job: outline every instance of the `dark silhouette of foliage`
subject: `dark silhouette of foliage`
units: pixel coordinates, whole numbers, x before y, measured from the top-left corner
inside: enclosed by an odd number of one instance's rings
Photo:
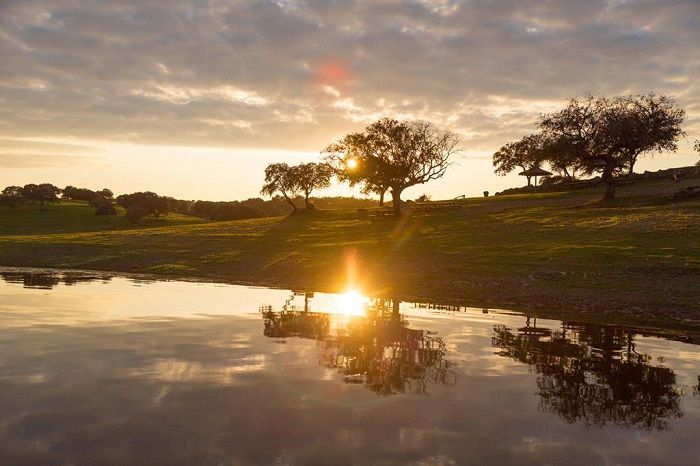
[[[694,146],[694,150],[698,152],[699,156],[700,154],[700,140],[696,140]],[[695,164],[699,166],[700,166],[700,160]]]
[[[22,187],[16,186],[9,186],[4,188],[0,196],[0,205],[8,207],[13,209],[18,207],[25,202],[26,202],[26,198],[24,197]]]
[[[282,196],[291,206],[294,212],[298,209],[290,197],[294,197],[298,190],[298,186],[294,179],[293,170],[287,163],[274,163],[268,165],[265,170],[265,179],[264,184],[261,190],[261,194],[267,196],[272,196],[279,192]]]
[[[116,200],[117,204],[124,208],[128,211],[130,207],[138,205],[146,209],[146,215],[154,215],[157,219],[161,215],[169,213],[169,199],[152,192],[138,192],[136,193],[119,195]]]
[[[496,174],[503,176],[513,171],[518,167],[525,171],[540,166],[545,160],[544,137],[540,134],[530,134],[517,141],[506,144],[493,154],[493,163]],[[527,176],[528,187],[531,185],[531,176]]]
[[[106,200],[101,202],[95,206],[95,215],[98,216],[113,215],[117,215],[117,211],[113,203]]]
[[[109,201],[113,200],[114,196],[112,191],[106,188],[98,191],[94,191],[86,188],[79,188],[72,186],[66,186],[63,190],[62,198],[66,199],[75,200],[88,202],[91,206],[96,207],[105,201]]]
[[[139,204],[135,204],[128,207],[126,212],[126,216],[130,224],[138,224],[149,212],[149,208]]]
[[[264,322],[264,335],[277,338],[295,337],[319,340],[324,343],[324,353],[320,362],[323,366],[337,370],[343,376],[346,383],[361,383],[378,395],[389,395],[411,391],[418,394],[425,394],[428,383],[452,385],[457,382],[453,363],[445,358],[447,350],[442,339],[424,330],[410,329],[406,320],[399,313],[398,300],[378,300],[366,309],[366,316],[355,318],[331,334],[331,316],[325,313],[309,312],[308,295],[303,310],[289,305],[289,299],[280,312],[274,312],[270,306],[261,308]]]
[[[317,189],[322,189],[330,186],[330,182],[332,175],[332,170],[326,163],[303,163],[292,167],[290,172],[291,180],[299,192],[304,195],[304,202],[306,210],[314,207],[309,201],[309,197],[312,192]]]
[[[536,374],[540,406],[543,411],[556,413],[568,422],[582,422],[586,424],[603,426],[608,423],[651,430],[663,430],[669,428],[669,420],[682,416],[680,404],[681,393],[676,385],[675,375],[670,368],[650,365],[650,357],[635,350],[634,335],[624,328],[590,324],[564,323],[560,332],[531,325],[529,317],[526,326],[514,332],[503,325],[495,326],[492,344],[498,350],[497,354],[529,365]]]
[[[48,183],[44,183],[42,184],[28,184],[22,187],[22,196],[32,202],[38,202],[42,205],[46,203],[53,203],[58,202],[61,191],[58,187]]]
[[[584,99],[571,99],[563,110],[543,116],[540,127],[546,139],[552,141],[557,150],[549,153],[550,159],[555,161],[558,153],[568,161],[573,160],[577,168],[588,174],[600,171],[602,180],[606,185],[604,200],[615,199],[616,177],[624,171],[631,172],[638,157],[651,152],[676,151],[678,139],[684,134],[680,127],[685,117],[685,111],[678,108],[672,99],[662,95],[646,94],[611,99],[589,96]]]
[[[338,178],[353,185],[359,184],[365,192],[384,193],[387,189],[391,190],[394,212],[401,213],[401,194],[406,188],[440,178],[444,175],[458,151],[459,138],[455,133],[438,129],[430,123],[421,121],[403,122],[394,119],[384,118],[370,125],[362,133],[351,133],[324,149],[325,159]]]

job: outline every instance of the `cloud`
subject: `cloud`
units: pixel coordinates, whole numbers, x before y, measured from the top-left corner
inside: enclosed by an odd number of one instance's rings
[[[358,2],[350,0],[223,1],[87,0],[78,4],[68,0],[13,0],[0,5],[0,133],[10,137],[59,137],[139,143],[319,151],[331,140],[382,115],[428,119],[459,131],[470,149],[488,151],[532,129],[539,114],[560,105],[565,98],[589,92],[608,94],[654,91],[674,95],[689,112],[688,134],[700,134],[700,88],[695,77],[700,75],[700,5],[694,0],[661,2],[600,0],[574,2],[458,1],[443,0]]]
[[[16,153],[0,152],[0,167],[12,169],[26,169],[45,168],[67,166],[76,166],[91,162],[90,157],[78,156],[74,156],[61,154],[31,153]]]

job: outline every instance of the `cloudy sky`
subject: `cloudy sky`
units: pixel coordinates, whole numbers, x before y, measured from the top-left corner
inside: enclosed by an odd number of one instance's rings
[[[256,0],[0,0],[0,186],[46,181],[97,188],[108,186],[118,193],[146,189],[182,198],[239,199],[258,195],[264,166],[269,162],[314,160],[326,144],[382,116],[427,119],[461,134],[463,157],[445,179],[409,192],[409,196],[426,191],[438,198],[492,191],[523,183],[517,176],[495,177],[489,156],[503,144],[533,130],[539,114],[558,108],[566,98],[590,92],[608,95],[654,91],[671,95],[688,111],[687,136],[676,155],[657,156],[638,164],[641,170],[695,163],[691,140],[700,138],[700,0],[453,1],[449,0]]]

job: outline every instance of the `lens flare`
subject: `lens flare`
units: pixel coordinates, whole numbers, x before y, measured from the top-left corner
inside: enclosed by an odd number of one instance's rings
[[[365,307],[368,299],[356,290],[350,289],[336,297],[333,304],[333,312],[338,314],[353,315],[360,316],[365,314]]]
[[[358,166],[358,161],[354,158],[350,158],[345,161],[346,168],[349,170],[353,170],[357,168]]]

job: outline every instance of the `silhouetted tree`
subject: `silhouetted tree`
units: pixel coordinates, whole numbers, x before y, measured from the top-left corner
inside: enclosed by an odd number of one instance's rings
[[[133,204],[135,205],[130,205],[127,209],[126,213],[126,217],[131,224],[137,224],[149,213],[149,209],[143,205],[137,204]]]
[[[694,150],[698,152],[699,156],[700,154],[700,140],[696,140],[694,146]],[[699,166],[700,166],[700,160],[695,164]]]
[[[61,189],[49,183],[44,183],[39,185],[35,184],[28,184],[22,187],[22,196],[31,201],[38,202],[41,204],[58,202],[58,197],[61,192]]]
[[[290,168],[291,181],[304,196],[305,209],[313,208],[308,200],[310,195],[315,189],[322,189],[330,186],[330,182],[332,174],[331,168],[326,163],[303,163]]]
[[[298,186],[295,181],[292,168],[287,163],[274,163],[268,165],[265,170],[265,179],[264,184],[261,190],[261,194],[272,197],[275,193],[279,192],[283,197],[291,206],[294,211],[298,209],[289,196],[294,196],[298,191]]]
[[[18,207],[27,200],[23,195],[23,191],[22,187],[16,186],[9,186],[4,188],[0,196],[0,205],[2,205],[13,209]]]
[[[590,96],[582,100],[571,99],[565,108],[557,112],[544,116],[540,124],[541,129],[548,140],[554,141],[566,157],[573,157],[578,168],[587,173],[600,172],[602,181],[606,184],[604,200],[615,199],[616,176],[626,170],[631,170],[638,157],[652,151],[677,150],[677,139],[685,133],[679,127],[685,117],[685,111],[676,107],[673,99],[653,94],[642,95],[610,99]]]
[[[639,156],[649,152],[676,151],[678,139],[685,134],[680,127],[685,118],[685,111],[677,107],[674,100],[664,95],[651,93],[633,96],[613,98],[612,104],[615,110],[612,114],[613,120],[610,124],[613,141],[622,155],[627,158],[627,166],[629,174],[633,173],[634,167]]]
[[[542,134],[531,134],[524,137],[517,141],[506,144],[493,154],[493,164],[496,174],[504,176],[519,167],[524,171],[540,166],[545,161],[544,140]],[[527,176],[528,187],[531,185],[531,176]]]
[[[95,216],[116,215],[117,213],[116,208],[112,202],[107,200],[104,200],[95,206]]]
[[[425,183],[443,176],[458,151],[459,138],[455,133],[439,129],[425,121],[403,122],[388,118],[384,118],[370,125],[362,133],[351,133],[324,149],[325,159],[341,181],[348,181],[351,185],[360,184],[365,192],[384,193],[387,188],[391,190],[394,212],[401,213],[401,194],[408,187]]]
[[[138,205],[146,209],[146,214],[152,214],[158,219],[160,215],[167,214],[169,205],[168,198],[161,196],[153,192],[136,192],[138,193],[126,194],[118,196],[116,200],[117,204],[128,210],[132,206]]]

